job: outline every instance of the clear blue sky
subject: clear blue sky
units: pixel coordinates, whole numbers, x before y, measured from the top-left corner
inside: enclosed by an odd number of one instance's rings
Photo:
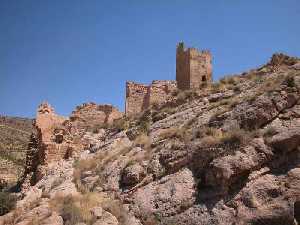
[[[182,40],[189,46],[211,50],[213,57],[213,72],[215,80],[224,75],[242,72],[265,63],[274,52],[282,52],[295,56],[300,56],[300,0],[212,0],[208,1],[200,0],[114,0],[44,0],[0,0],[0,114],[18,116],[34,117],[37,105],[44,99],[53,105],[58,113],[68,116],[76,105],[89,101],[114,104],[123,110],[124,104],[126,80],[148,83],[155,79],[175,79],[175,51],[176,43]]]

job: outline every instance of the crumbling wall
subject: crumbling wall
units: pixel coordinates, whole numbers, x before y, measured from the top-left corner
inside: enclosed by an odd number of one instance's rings
[[[75,156],[82,150],[83,150],[86,143],[83,142],[82,137],[83,131],[89,127],[99,124],[111,123],[114,119],[118,119],[124,115],[111,105],[98,105],[94,103],[86,103],[76,108],[76,109],[69,118],[57,115],[52,107],[48,103],[44,102],[38,108],[36,118],[34,123],[37,133],[31,135],[30,141],[26,157],[26,163],[24,175],[21,182],[24,189],[30,185],[35,183],[43,177],[45,173],[46,164]]]
[[[125,111],[127,116],[130,116],[135,115],[144,110],[149,106],[149,86],[132,82],[126,82],[126,96]]]
[[[71,151],[72,147],[71,140],[68,140],[67,135],[67,130],[63,125],[67,118],[57,115],[52,107],[47,103],[42,103],[38,108],[35,124],[37,131],[37,135],[39,152],[39,156],[38,158],[41,163],[46,164],[64,158],[68,151]]]
[[[157,104],[161,104],[165,103],[172,94],[172,92],[176,90],[177,88],[177,86],[176,81],[172,81],[166,80],[162,81],[160,80],[156,80],[152,82],[152,83],[149,87],[149,103],[148,108],[150,105]]]
[[[185,90],[190,88],[190,68],[189,51],[184,48],[184,44],[183,43],[179,43],[177,46],[176,53],[176,79],[178,88],[182,90]]]
[[[171,95],[172,97],[172,92],[177,89],[176,81],[160,80],[155,80],[149,85],[140,84],[132,82],[127,82],[126,85],[126,108],[125,106],[126,115],[129,116],[135,115],[143,111],[149,107],[154,104],[162,104],[166,102]]]
[[[185,48],[183,43],[179,43],[176,50],[176,78],[177,84],[179,89],[183,90],[192,89],[196,89],[201,88],[203,84],[206,84],[212,82],[212,74],[211,53],[208,51],[200,51],[194,48],[190,48],[186,49]]]
[[[81,105],[76,107],[75,111],[73,111],[70,117],[71,126],[80,132],[89,128],[93,127],[97,125],[106,124],[110,124],[115,120],[121,118],[123,115],[123,113],[113,106],[108,104],[102,105],[98,105],[94,103],[90,102],[92,103],[85,103]]]

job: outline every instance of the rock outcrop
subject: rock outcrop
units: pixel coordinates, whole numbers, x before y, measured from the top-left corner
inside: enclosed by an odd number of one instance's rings
[[[0,224],[21,224],[28,225],[38,218],[38,224],[67,224],[162,225],[284,225],[296,225],[300,223],[300,75],[298,68],[299,59],[277,54],[272,57],[271,62],[262,67],[243,74],[224,78],[220,82],[196,92],[181,92],[167,103],[147,110],[134,118],[127,118],[106,106],[102,108],[90,103],[78,108],[70,118],[57,117],[49,105],[43,105],[37,117],[38,137],[32,136],[28,166],[39,171],[43,168],[42,176],[24,190],[17,204],[16,209],[0,218]],[[128,125],[117,129],[112,126],[102,126],[97,133],[89,130],[100,120],[108,123],[117,118]],[[76,154],[65,154],[63,149],[72,148]],[[59,152],[56,158],[51,156],[52,148]],[[80,144],[85,147],[79,151],[75,150]]]

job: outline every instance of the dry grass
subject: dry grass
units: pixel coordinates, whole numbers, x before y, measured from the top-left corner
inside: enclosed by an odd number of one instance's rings
[[[15,195],[7,192],[0,192],[0,216],[1,216],[7,213],[15,208],[17,199]]]
[[[128,129],[130,125],[129,118],[125,117],[123,117],[123,118],[115,120],[113,122],[111,126],[111,128],[119,131],[126,130]]]
[[[179,91],[177,97],[176,96],[176,101],[177,105],[180,105],[184,103],[189,100],[197,98],[198,96],[197,92],[196,92],[193,90],[187,90],[183,91]]]
[[[196,138],[200,138],[201,140],[201,144],[205,147],[210,147],[219,145],[223,145],[233,147],[235,147],[247,144],[253,137],[257,136],[257,132],[248,132],[242,129],[236,128],[227,132],[224,132],[219,129],[209,127],[199,130],[196,134]]]
[[[128,212],[124,207],[121,201],[117,199],[106,199],[102,204],[103,209],[109,212],[116,217],[119,223],[119,225],[131,225],[130,222],[128,214]]]
[[[143,133],[139,135],[139,137],[138,135],[134,141],[134,146],[137,146],[145,149],[149,149],[151,145],[151,138],[147,135]]]
[[[188,138],[188,134],[187,129],[183,128],[185,127],[178,128],[180,127],[170,127],[172,128],[165,129],[160,133],[159,138],[161,140],[167,139],[178,138],[180,140],[184,141]]]
[[[50,202],[50,207],[61,215],[64,221],[64,224],[71,225],[78,223],[83,222],[87,224],[91,224],[94,222],[90,210],[95,207],[100,205],[107,199],[102,195],[97,193],[89,192],[83,195],[71,196],[72,195],[66,196],[56,195]]]

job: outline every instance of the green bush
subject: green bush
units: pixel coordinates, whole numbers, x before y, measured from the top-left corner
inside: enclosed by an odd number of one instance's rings
[[[1,216],[7,213],[13,209],[15,208],[16,203],[17,199],[15,195],[7,192],[0,192],[0,216]]]

